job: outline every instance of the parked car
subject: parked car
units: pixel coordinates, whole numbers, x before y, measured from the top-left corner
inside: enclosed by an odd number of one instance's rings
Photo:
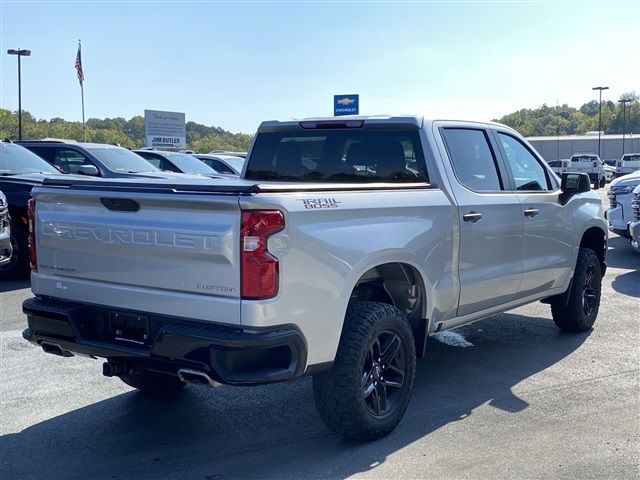
[[[640,170],[640,153],[630,153],[622,156],[618,161],[616,165],[616,176],[621,176]]]
[[[181,173],[214,177],[218,172],[204,164],[192,155],[184,153],[159,150],[142,149],[133,151],[138,155],[155,167],[161,171],[166,172]]]
[[[564,172],[569,164],[569,160],[567,159],[563,159],[559,160],[547,162],[551,170],[559,176],[561,176]]]
[[[561,182],[531,146],[515,130],[496,124],[455,121],[432,121],[419,116],[327,118],[261,124],[241,178],[202,179],[197,185],[186,179],[130,181],[109,181],[93,178],[59,178],[34,189],[31,247],[35,258],[32,288],[36,297],[22,304],[29,323],[22,336],[47,352],[65,357],[76,353],[106,358],[102,374],[118,377],[130,386],[151,392],[176,392],[187,383],[251,385],[313,375],[313,393],[321,420],[340,435],[371,440],[389,433],[402,418],[412,393],[417,357],[425,356],[427,336],[539,300],[551,305],[552,318],[561,331],[582,332],[592,328],[598,312],[607,247],[607,230],[599,194],[591,191],[587,174],[564,173]]]
[[[640,183],[640,171],[635,172],[615,179],[611,182],[609,191],[607,193],[610,203],[610,207],[605,213],[605,217],[608,223],[609,230],[617,234],[629,238],[628,225],[633,219],[633,214],[631,204],[634,190]]]
[[[230,155],[218,154],[195,154],[194,156],[220,174],[239,176],[245,162],[245,158]]]
[[[5,231],[10,232],[11,254],[9,261],[0,266],[0,278],[26,277],[29,272],[28,246],[27,242],[28,234],[28,219],[27,202],[30,197],[33,186],[41,184],[44,178],[61,174],[60,171],[30,151],[17,144],[5,142],[0,142],[0,189],[6,197],[6,204],[11,221],[10,228]]]
[[[9,213],[8,203],[4,193],[0,190],[0,267],[7,265],[11,260],[12,255],[11,232],[11,221]]]
[[[640,184],[633,190],[633,197],[631,205],[633,213],[633,219],[628,228],[631,239],[631,245],[636,251],[640,252]]]
[[[124,148],[114,145],[56,140],[43,140],[39,141],[32,140],[16,142],[33,152],[64,173],[78,174],[92,176],[98,176],[110,178],[125,178],[133,174],[151,177],[161,172],[138,155]]]
[[[583,153],[578,154],[573,154],[569,160],[569,164],[565,170],[565,171],[570,172],[587,173],[589,176],[595,190],[605,186],[606,180],[606,175],[603,166],[604,165],[597,154]]]
[[[610,165],[605,163],[603,166],[605,177],[606,182],[609,183],[615,178],[616,174],[616,168],[611,166]]]

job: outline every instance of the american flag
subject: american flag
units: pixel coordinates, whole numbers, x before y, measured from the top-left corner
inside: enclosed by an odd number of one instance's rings
[[[81,46],[79,42],[78,48],[75,65],[75,67],[77,71],[77,76],[81,86],[84,80],[84,75],[82,66],[81,55]]]

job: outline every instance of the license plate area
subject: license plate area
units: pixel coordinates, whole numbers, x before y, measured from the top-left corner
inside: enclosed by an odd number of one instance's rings
[[[118,342],[122,342],[131,345],[138,345],[143,346],[148,344],[149,340],[149,319],[147,316],[118,312],[112,312],[110,315],[110,331],[113,339]]]

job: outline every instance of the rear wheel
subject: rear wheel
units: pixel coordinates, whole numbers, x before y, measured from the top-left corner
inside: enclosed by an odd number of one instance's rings
[[[315,375],[313,379],[314,400],[321,418],[330,429],[346,437],[365,440],[371,440],[384,436],[394,429],[405,413],[413,387],[416,357],[413,336],[406,317],[393,305],[375,302],[356,302],[349,307],[334,364],[329,371]]]
[[[593,250],[586,248],[580,248],[571,288],[567,297],[563,296],[551,303],[552,314],[554,322],[561,330],[573,332],[581,332],[591,329],[596,319],[599,308],[601,292],[601,271],[599,258]]]
[[[123,374],[119,378],[128,385],[146,393],[155,394],[164,394],[175,393],[181,390],[186,384],[180,380],[177,376],[159,373],[143,369],[131,369],[127,374]]]

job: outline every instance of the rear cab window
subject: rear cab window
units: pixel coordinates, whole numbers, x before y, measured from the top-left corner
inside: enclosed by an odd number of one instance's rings
[[[259,133],[250,156],[245,178],[255,180],[277,180],[317,182],[374,183],[378,182],[393,183],[429,183],[427,171],[418,130],[393,127],[378,127],[374,130],[363,128],[311,129],[296,127]]]
[[[496,156],[492,148],[486,131],[482,129],[450,127],[442,128],[442,134],[456,178],[460,184],[473,191],[480,192],[489,192],[500,191],[504,189],[504,184],[499,172]]]

